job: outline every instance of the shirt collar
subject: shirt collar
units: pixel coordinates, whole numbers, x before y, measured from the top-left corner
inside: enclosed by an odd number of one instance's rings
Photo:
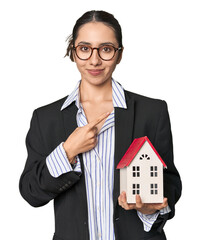
[[[124,91],[123,87],[117,82],[113,79],[112,80],[112,91],[113,105],[114,107],[125,108],[125,109],[127,108]],[[75,104],[79,110],[81,108],[80,101],[80,99],[79,88],[81,80],[79,80],[75,88],[72,92],[67,98],[61,108],[61,111],[66,108],[73,102],[75,102]]]

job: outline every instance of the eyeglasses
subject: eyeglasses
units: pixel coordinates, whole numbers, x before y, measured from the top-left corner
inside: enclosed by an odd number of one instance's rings
[[[85,45],[79,45],[75,47],[72,48],[74,49],[77,56],[80,60],[89,60],[92,55],[94,50],[96,49],[100,58],[105,61],[109,61],[112,60],[115,55],[116,51],[120,51],[122,48],[123,47],[115,48],[114,46],[108,45],[104,45],[98,48],[93,48],[89,46]]]

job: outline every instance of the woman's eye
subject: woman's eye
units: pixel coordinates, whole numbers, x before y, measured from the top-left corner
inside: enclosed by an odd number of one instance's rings
[[[112,47],[104,46],[102,49],[102,51],[108,53],[112,51]]]
[[[89,47],[85,46],[81,46],[80,49],[81,51],[85,52],[89,51]]]

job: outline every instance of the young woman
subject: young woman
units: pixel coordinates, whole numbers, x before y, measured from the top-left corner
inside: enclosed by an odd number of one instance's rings
[[[124,90],[122,86],[113,79],[112,75],[117,65],[121,61],[123,49],[121,27],[113,15],[103,11],[89,11],[78,19],[73,30],[66,53],[76,64],[81,75],[81,79],[71,94],[64,98],[34,111],[29,132],[26,140],[28,152],[28,158],[20,180],[20,191],[25,200],[35,207],[42,206],[54,198],[55,222],[55,229],[54,240],[94,240],[99,239],[103,240],[166,239],[163,231],[163,227],[166,221],[174,216],[174,207],[181,194],[181,181],[173,162],[173,157],[171,131],[167,107],[164,101],[144,97]],[[134,138],[148,136],[168,167],[164,174],[164,188],[165,197],[162,204],[143,204],[139,196],[136,196],[136,204],[127,204],[125,192],[120,193],[119,178],[119,171],[116,167]]]

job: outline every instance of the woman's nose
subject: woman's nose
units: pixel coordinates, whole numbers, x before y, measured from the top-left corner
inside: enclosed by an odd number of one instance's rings
[[[102,61],[98,53],[98,49],[94,49],[92,53],[92,55],[90,59],[89,59],[91,64],[94,65],[100,65]]]

